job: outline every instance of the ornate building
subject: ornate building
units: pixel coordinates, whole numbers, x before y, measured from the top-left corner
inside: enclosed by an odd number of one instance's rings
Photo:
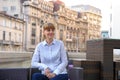
[[[88,35],[87,39],[89,40],[90,39],[97,39],[101,37],[101,30],[100,32],[101,28],[101,18],[102,18],[101,14],[101,10],[95,7],[88,5],[77,5],[73,6],[70,8],[81,13],[81,16],[82,18],[87,20],[88,24],[87,27],[89,28],[87,29],[88,31],[87,33]]]
[[[73,10],[66,8],[64,3],[58,0],[59,1],[52,1],[48,2],[41,0],[37,0],[39,1],[32,1],[34,2],[28,1],[24,2],[24,18],[27,22],[26,26],[27,25],[25,30],[27,30],[26,33],[26,37],[25,44],[26,50],[30,51],[34,50],[35,46],[42,40],[42,30],[43,24],[47,22],[51,22],[55,24],[56,28],[56,33],[55,38],[62,40],[63,40],[64,43],[67,50],[72,52],[77,51],[77,52],[84,51],[86,50],[86,46],[87,32],[87,28],[88,22],[85,20],[79,17],[79,13]]]

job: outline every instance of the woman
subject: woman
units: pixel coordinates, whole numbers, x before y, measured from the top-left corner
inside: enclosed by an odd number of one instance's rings
[[[38,69],[42,71],[42,73],[34,73],[32,76],[32,80],[68,80],[68,76],[66,68],[67,64],[68,64],[66,52],[64,48],[64,45],[62,41],[54,39],[54,35],[55,27],[52,23],[49,23],[45,24],[43,28],[43,32],[45,39],[45,40],[41,42],[37,45],[34,53],[32,59],[32,63],[30,64],[34,67],[40,68]]]

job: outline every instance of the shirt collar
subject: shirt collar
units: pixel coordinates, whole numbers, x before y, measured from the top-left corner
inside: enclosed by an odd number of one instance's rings
[[[45,46],[49,45],[48,44],[45,39],[43,42],[44,47]],[[55,43],[55,39],[54,38],[51,44],[52,45],[56,44]]]

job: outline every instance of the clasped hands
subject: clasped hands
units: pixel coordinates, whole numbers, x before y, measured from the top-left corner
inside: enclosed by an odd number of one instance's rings
[[[46,68],[45,70],[45,74],[49,79],[55,77],[56,75],[56,74],[51,72],[49,68]]]

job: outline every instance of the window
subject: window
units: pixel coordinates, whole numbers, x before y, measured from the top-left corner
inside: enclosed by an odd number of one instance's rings
[[[23,35],[19,34],[19,42],[22,42],[22,37],[21,36]]]
[[[5,40],[5,31],[3,31],[3,40]]]
[[[36,26],[36,23],[32,23],[32,26]]]
[[[63,40],[63,30],[60,30],[60,40]]]
[[[9,41],[11,41],[11,32],[9,32]]]
[[[8,11],[8,7],[3,7],[3,11]]]
[[[32,35],[31,33],[32,37],[35,37],[36,36],[35,31],[36,33],[36,29],[32,28]]]
[[[16,11],[16,7],[15,6],[11,6],[11,11]]]
[[[31,39],[31,44],[34,45],[35,45],[35,39]]]

